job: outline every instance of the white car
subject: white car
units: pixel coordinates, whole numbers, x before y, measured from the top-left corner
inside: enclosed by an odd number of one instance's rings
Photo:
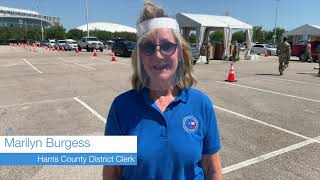
[[[65,48],[63,49],[70,51],[78,48],[78,44],[77,41],[76,41],[72,39],[66,39],[66,42],[63,47]]]
[[[55,42],[57,42],[53,39],[51,39],[50,41],[49,39],[48,46],[49,48],[53,48],[55,46]]]
[[[257,44],[253,45],[253,46],[251,50],[254,54],[258,54],[258,55],[262,54],[266,54],[267,53],[269,55],[277,55],[276,48],[274,48],[270,45],[266,44]]]

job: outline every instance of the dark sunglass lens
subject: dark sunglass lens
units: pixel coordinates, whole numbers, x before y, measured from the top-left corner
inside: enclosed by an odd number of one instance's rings
[[[167,55],[171,55],[175,52],[177,45],[178,44],[168,43],[165,43],[161,44],[161,50],[163,54]]]
[[[141,52],[144,54],[149,56],[153,54],[156,48],[156,47],[153,43],[149,42],[142,44],[141,48]]]

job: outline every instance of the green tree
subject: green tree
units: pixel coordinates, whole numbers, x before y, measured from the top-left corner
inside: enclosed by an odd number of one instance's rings
[[[234,33],[233,33],[232,37],[232,41],[239,41],[237,42],[241,43],[246,41],[246,35],[245,31],[238,31]]]
[[[66,35],[67,38],[69,39],[80,40],[84,35],[85,37],[85,32],[81,31],[83,30],[76,29],[72,29],[68,31]]]
[[[209,37],[210,41],[223,41],[224,35],[222,31],[216,31],[212,33],[210,33]]]
[[[280,42],[281,42],[281,41],[283,34],[287,31],[283,28],[276,28],[276,32],[277,36],[276,40],[276,44]],[[274,32],[274,29],[273,30]]]
[[[65,34],[65,29],[61,26],[52,26],[52,27],[45,29],[45,39],[65,39],[66,33]]]
[[[195,33],[191,33],[189,37],[188,38],[189,43],[192,43],[190,44],[195,43],[196,43],[196,34]]]
[[[34,40],[41,40],[41,31],[40,29],[36,29],[32,28],[34,29],[28,29],[27,34],[27,39]]]
[[[115,32],[112,34],[112,38],[123,38],[131,41],[135,41],[137,40],[136,33],[124,32]]]
[[[265,40],[265,31],[264,31],[262,26],[254,26],[253,29],[253,41],[256,42],[264,42]]]

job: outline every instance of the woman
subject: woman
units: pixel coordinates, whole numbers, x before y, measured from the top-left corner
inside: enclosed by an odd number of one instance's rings
[[[133,75],[132,82],[133,89],[116,97],[111,107],[107,120],[105,135],[137,135],[138,141],[137,166],[104,166],[103,173],[103,179],[132,179],[136,180],[151,179],[222,179],[222,171],[219,153],[220,147],[219,134],[213,107],[209,98],[201,92],[190,87],[196,82],[191,73],[191,51],[188,44],[179,33],[179,26],[175,19],[169,18],[165,15],[162,9],[146,0],[143,13],[138,21],[137,29],[139,38],[136,49],[132,56]]]

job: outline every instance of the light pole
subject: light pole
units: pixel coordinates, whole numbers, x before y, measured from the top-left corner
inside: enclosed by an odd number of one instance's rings
[[[86,2],[86,14],[87,28],[87,37],[89,37],[89,33],[88,20],[88,5],[87,0],[85,0]]]
[[[276,40],[277,36],[276,31],[277,27],[277,23],[278,9],[278,2],[281,0],[276,0],[276,8],[275,23],[274,33],[273,37],[274,41],[274,46],[276,44]]]
[[[41,39],[43,42],[44,36],[43,21],[42,19],[44,17],[41,15],[39,16],[40,20],[41,32]],[[37,7],[38,9],[39,14],[40,12],[40,1],[38,1]]]
[[[42,23],[42,19],[41,19],[41,39],[42,41],[44,40],[44,29],[43,29],[43,23]],[[42,18],[42,17],[41,17]]]

